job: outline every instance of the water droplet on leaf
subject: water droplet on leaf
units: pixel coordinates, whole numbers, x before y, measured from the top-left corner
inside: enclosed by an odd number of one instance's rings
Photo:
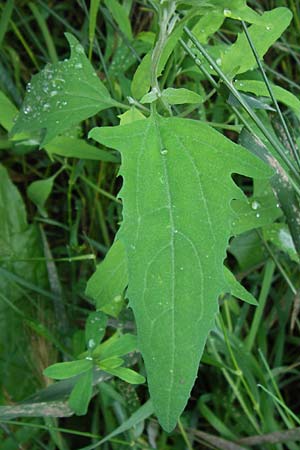
[[[253,201],[251,204],[251,208],[254,210],[256,210],[260,208],[260,203],[256,201]]]
[[[232,11],[229,9],[224,9],[224,11],[223,12],[225,17],[230,17],[232,15]]]

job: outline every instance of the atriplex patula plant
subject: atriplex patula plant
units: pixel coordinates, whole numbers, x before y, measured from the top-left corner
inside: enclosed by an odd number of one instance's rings
[[[69,400],[70,407],[78,414],[85,414],[92,394],[93,376],[97,368],[132,383],[144,382],[142,376],[124,366],[122,356],[138,348],[143,358],[153,409],[162,427],[169,432],[173,429],[189,398],[207,337],[214,325],[219,295],[229,293],[251,304],[256,304],[255,299],[236,280],[224,263],[230,238],[244,231],[263,226],[269,226],[285,212],[289,229],[283,230],[299,250],[299,155],[276,100],[284,103],[299,114],[299,100],[283,89],[269,84],[262,68],[252,73],[269,48],[289,25],[292,15],[288,8],[278,8],[261,14],[248,7],[245,1],[153,0],[145,4],[157,15],[157,33],[143,38],[147,43],[147,51],[133,75],[127,105],[112,97],[107,87],[98,77],[78,40],[70,34],[65,34],[71,49],[70,59],[48,65],[29,82],[22,109],[12,130],[15,139],[25,138],[21,133],[32,134],[50,154],[64,154],[62,148],[66,134],[73,126],[105,109],[126,110],[120,117],[120,125],[95,127],[90,131],[89,138],[121,153],[121,160],[123,219],[111,249],[88,283],[86,294],[95,300],[97,311],[89,316],[86,327],[86,351],[81,353],[76,361],[55,364],[46,369],[45,374],[56,379],[78,376]],[[240,145],[234,143],[201,119],[207,98],[203,86],[210,86],[228,101],[228,110],[244,127],[240,135]],[[108,316],[117,316],[124,304],[124,297],[128,300],[136,321],[138,342],[133,335],[113,336],[102,343]],[[219,31],[226,17],[242,26],[235,42],[209,42],[210,37]],[[106,4],[127,40],[133,39],[122,4],[107,0]],[[53,177],[31,187],[31,199],[42,209],[53,184]],[[233,180],[233,173],[253,178],[257,195],[249,200]],[[280,139],[271,127],[266,112],[269,108],[279,112],[283,131]],[[198,92],[176,86],[183,76],[194,78],[199,82]],[[118,161],[116,153],[99,150],[105,160]],[[248,94],[272,98],[274,109],[267,102]],[[177,65],[171,69],[170,61],[174,54],[179,54]],[[181,110],[182,104],[190,104],[190,110]]]

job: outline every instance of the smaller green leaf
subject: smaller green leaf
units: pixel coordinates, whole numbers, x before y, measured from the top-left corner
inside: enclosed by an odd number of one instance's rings
[[[71,409],[78,415],[85,415],[87,412],[89,403],[92,395],[93,383],[93,373],[92,368],[83,374],[76,383],[73,389],[69,398],[68,403]]]
[[[228,285],[229,291],[230,292],[232,296],[239,298],[239,299],[244,301],[249,304],[257,306],[258,305],[257,301],[252,294],[245,289],[236,279],[234,275],[232,273],[228,268],[224,266],[224,271],[225,279]]]
[[[290,108],[298,115],[300,115],[300,101],[295,95],[288,91],[278,86],[271,84],[272,91],[277,101],[281,102]],[[250,92],[258,96],[263,96],[270,97],[270,95],[266,85],[263,81],[257,80],[246,80],[242,79],[244,80],[239,80],[234,83],[235,87],[240,91],[246,92]]]
[[[93,349],[100,343],[104,336],[107,324],[107,316],[100,311],[96,311],[89,314],[86,322],[85,333],[86,344],[88,349]]]
[[[41,215],[46,216],[47,214],[45,210],[45,204],[52,190],[55,176],[53,176],[42,180],[38,180],[31,183],[27,190],[27,194],[30,199],[37,207],[41,214]]]
[[[262,245],[261,240],[255,230],[251,230],[250,232],[246,232],[233,238],[230,243],[229,252],[235,257],[238,262],[239,267],[241,271],[246,271],[261,263],[265,261],[268,256],[265,249]]]
[[[147,104],[152,103],[158,99],[159,95],[158,90],[155,88],[154,87],[151,91],[146,94],[141,98],[140,103],[145,104]]]
[[[121,5],[118,1],[114,0],[105,0],[105,4],[122,32],[129,40],[133,39],[130,20],[129,19],[126,10],[123,5]]]
[[[45,146],[47,153],[51,156],[54,154],[69,158],[77,158],[91,160],[119,163],[118,157],[112,153],[97,147],[93,146],[89,144],[84,140],[71,137],[63,136],[58,136]]]
[[[135,121],[142,120],[146,119],[146,118],[138,109],[133,106],[129,110],[122,114],[118,115],[118,116],[120,120],[120,125],[125,125],[129,123],[131,123]]]
[[[91,359],[85,359],[79,360],[69,362],[57,363],[50,366],[44,370],[43,374],[50,378],[61,380],[76,376],[88,370],[93,367],[93,363]]]
[[[131,369],[123,367],[119,367],[114,369],[105,370],[106,372],[119,378],[128,383],[133,384],[141,384],[145,382],[145,378],[143,376],[136,372]]]
[[[288,26],[292,18],[292,13],[288,8],[280,7],[264,13],[261,17],[259,23],[254,24],[249,27],[248,31],[252,41],[260,58],[262,58],[267,51],[281,35]],[[232,76],[238,73],[243,73],[256,67],[257,63],[247,39],[244,33],[240,33],[235,43],[230,46],[228,50],[224,53],[221,59],[221,66],[224,72]]]
[[[163,89],[162,96],[170,105],[181,104],[189,103],[192,104],[202,103],[204,98],[200,95],[194,92],[184,88],[180,88],[176,89],[172,88],[168,88],[164,90]]]
[[[282,223],[277,223],[263,229],[263,235],[265,239],[269,241],[273,244],[279,249],[285,253],[295,262],[299,263],[299,257],[295,247],[293,239],[287,225]]]
[[[144,56],[135,73],[132,80],[131,85],[131,92],[134,98],[139,99],[148,92],[151,83],[150,76],[151,72],[152,56],[152,51]]]
[[[100,310],[115,317],[117,316],[123,307],[124,303],[123,298],[123,293],[128,282],[127,277],[127,269],[124,245],[120,241],[115,241],[105,258],[103,262],[98,265],[96,271],[88,281],[86,291],[86,295],[92,298],[96,303],[97,310]]]
[[[110,369],[114,369],[119,367],[123,365],[124,361],[122,358],[114,357],[109,357],[98,362],[97,364],[99,368],[105,371],[109,371]]]
[[[128,333],[129,334],[124,334],[120,336],[116,334],[102,344],[100,344],[97,349],[93,352],[93,358],[99,358],[104,359],[112,357],[120,357],[137,350],[137,340],[136,336]]]
[[[27,91],[21,111],[12,130],[12,134],[27,131],[34,132],[43,130],[41,145],[48,144],[53,138],[69,129],[74,125],[94,115],[101,110],[117,105],[102,82],[101,82],[84,52],[83,48],[75,37],[66,32],[66,36],[71,49],[71,55],[69,59],[55,64],[49,64],[39,73],[33,76],[31,82],[27,86]]]
[[[224,16],[223,11],[212,11],[211,13],[203,15],[192,29],[193,35],[198,39],[201,44],[206,44],[210,36],[216,32],[221,26],[224,21],[225,17]]]
[[[13,126],[15,117],[17,116],[18,112],[17,108],[16,107],[6,95],[1,91],[0,92],[0,125],[8,131],[10,131]]]

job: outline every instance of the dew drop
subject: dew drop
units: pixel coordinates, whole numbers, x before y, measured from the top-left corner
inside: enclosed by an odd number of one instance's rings
[[[217,65],[221,66],[222,62],[221,58],[218,58],[216,61]]]
[[[167,155],[168,154],[168,150],[166,148],[162,148],[160,151],[161,155]]]
[[[253,201],[251,204],[251,208],[254,210],[256,210],[260,208],[260,203],[256,201]]]
[[[266,26],[266,30],[269,31],[271,30],[271,27],[270,26]]]
[[[276,205],[277,208],[280,208],[280,204],[278,202]]]
[[[195,63],[200,65],[201,64],[201,60],[199,58],[195,58]]]
[[[50,104],[48,103],[43,104],[43,108],[42,106],[43,111],[49,111],[50,107]]]
[[[83,66],[82,63],[79,62],[75,64],[75,68],[78,69],[82,69]]]
[[[94,339],[89,339],[88,344],[88,348],[92,348],[95,347],[96,343],[95,343]]]
[[[31,111],[32,113],[32,108],[29,106],[25,106],[23,109],[24,114],[26,115],[30,113]]]
[[[29,82],[26,87],[26,91],[29,92],[31,92],[32,86],[30,82]]]
[[[116,303],[117,303],[121,302],[122,298],[121,295],[118,295],[114,297],[113,301]]]
[[[58,93],[58,91],[56,90],[54,90],[50,92],[50,96],[53,97],[57,95]]]
[[[83,47],[79,44],[78,43],[75,47],[75,51],[79,54],[83,54],[84,52],[84,51]]]
[[[84,359],[88,360],[92,360],[94,359],[90,356],[88,356]]]
[[[260,216],[260,214],[258,213],[256,213],[256,218],[259,218]]]
[[[230,17],[232,15],[232,11],[229,9],[224,9],[223,13],[225,17]]]

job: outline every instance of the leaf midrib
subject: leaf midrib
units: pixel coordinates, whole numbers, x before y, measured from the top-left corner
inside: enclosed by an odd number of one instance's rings
[[[168,169],[167,159],[167,155],[163,155],[161,154],[164,173],[165,183],[166,188],[165,189],[167,197],[167,205],[169,213],[170,229],[170,238],[171,260],[171,303],[172,307],[170,308],[171,314],[171,332],[172,336],[171,343],[172,348],[171,353],[171,363],[169,371],[171,380],[170,383],[170,387],[168,393],[166,410],[167,412],[166,416],[169,420],[170,415],[171,399],[171,393],[173,389],[174,381],[174,373],[175,351],[176,346],[175,343],[175,275],[175,227],[175,223],[173,215],[172,204],[172,196],[170,186],[170,181]],[[156,119],[156,116],[154,116],[155,125],[160,146],[160,150],[165,148],[160,130],[159,124]]]

